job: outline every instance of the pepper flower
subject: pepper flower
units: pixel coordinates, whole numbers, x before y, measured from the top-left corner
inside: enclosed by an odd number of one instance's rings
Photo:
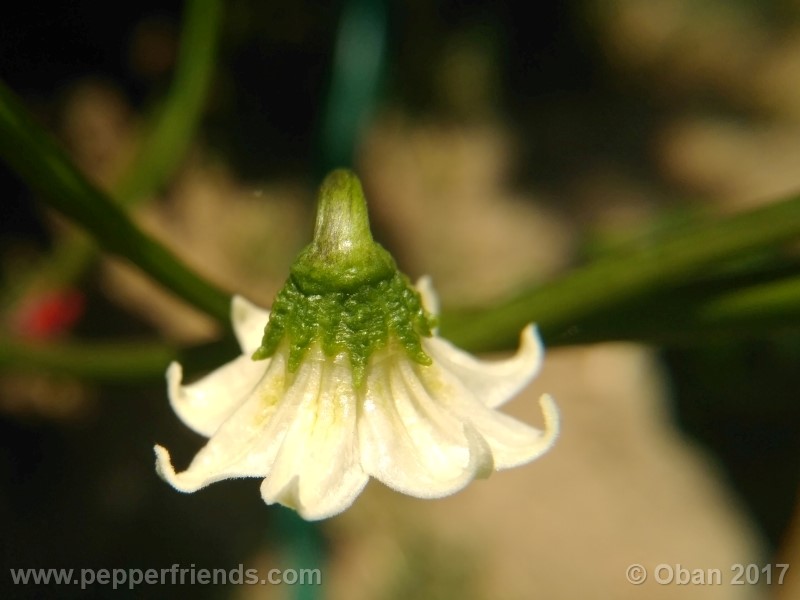
[[[193,492],[224,478],[262,477],[261,494],[267,504],[279,503],[294,509],[307,520],[331,517],[350,507],[372,476],[397,491],[423,498],[444,497],[495,471],[529,463],[550,449],[558,433],[558,412],[548,394],[539,399],[545,422],[542,431],[495,410],[523,389],[540,370],[544,350],[534,325],[524,327],[518,352],[507,360],[487,362],[474,358],[438,336],[436,328],[437,299],[426,277],[414,286],[399,272],[393,259],[371,236],[363,190],[354,173],[338,169],[322,183],[313,241],[299,256],[270,313],[237,296],[232,299],[231,318],[243,354],[197,381],[184,386],[181,365],[172,362],[166,374],[171,405],[184,424],[209,439],[184,472],[176,473],[166,448],[155,446],[157,473],[180,492]]]

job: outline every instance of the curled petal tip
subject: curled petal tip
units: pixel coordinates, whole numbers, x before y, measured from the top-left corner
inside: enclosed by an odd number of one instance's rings
[[[177,490],[186,493],[194,492],[205,486],[207,482],[199,481],[191,482],[189,478],[183,477],[188,473],[176,473],[171,461],[170,455],[167,449],[159,445],[155,445],[154,450],[156,457],[156,471],[159,476]]]
[[[234,332],[243,354],[251,354],[260,347],[264,328],[269,321],[270,311],[261,308],[239,295],[234,295],[231,300],[231,319]]]
[[[270,493],[266,480],[261,487],[261,495],[266,504],[271,505],[277,503],[294,510],[300,514],[305,518],[309,518],[303,512],[303,508],[300,501],[299,476],[295,476],[290,479],[288,483],[276,493]]]
[[[440,312],[440,304],[438,296],[433,288],[432,279],[429,275],[424,275],[417,280],[415,287],[420,295],[424,309],[433,316],[438,316]]]
[[[158,475],[167,482],[177,488],[174,482],[176,475],[174,468],[172,465],[169,452],[163,447],[159,445],[154,445],[154,451],[156,459],[155,467]]]
[[[542,441],[544,443],[543,452],[549,449],[554,443],[560,432],[560,417],[558,409],[553,398],[548,394],[544,394],[540,397],[539,402],[544,418],[544,431]]]
[[[535,350],[535,354],[540,363],[544,352],[544,347],[538,327],[535,323],[529,323],[522,331],[520,335],[520,346],[526,348]]]
[[[168,394],[171,399],[177,396],[180,390],[180,386],[182,382],[182,366],[178,362],[172,361],[168,367],[166,372],[166,376],[168,388]]]

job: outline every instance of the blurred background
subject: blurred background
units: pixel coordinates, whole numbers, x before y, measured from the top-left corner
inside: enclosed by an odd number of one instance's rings
[[[545,281],[643,231],[756,206],[800,190],[800,7],[796,0],[578,0],[534,3],[415,0],[399,3],[232,0],[224,5],[213,76],[198,130],[168,184],[130,209],[141,224],[207,277],[268,307],[296,254],[310,239],[316,185],[326,168],[352,164],[364,181],[376,235],[412,278],[431,273],[445,306],[486,306],[531,283]],[[610,344],[550,349],[543,374],[508,410],[530,422],[539,422],[534,398],[550,391],[563,411],[563,437],[550,454],[531,465],[481,481],[454,497],[432,502],[403,497],[373,482],[350,510],[312,532],[321,554],[324,598],[800,598],[800,520],[797,490],[800,479],[800,335],[788,332],[741,339],[700,339],[674,347]],[[0,486],[3,567],[162,568],[177,563],[208,568],[313,566],[287,562],[287,511],[263,506],[255,480],[225,481],[192,495],[179,494],[155,476],[152,446],[165,443],[183,467],[203,443],[170,411],[161,377],[106,383],[27,368],[0,353]],[[184,2],[15,4],[0,22],[0,77],[61,142],[90,180],[109,190],[131,164],[148,115],[168,91],[178,54]],[[223,333],[211,320],[179,302],[118,259],[102,258],[76,271],[61,250],[74,231],[47,210],[9,168],[0,164],[0,326],[4,334],[36,340],[161,339],[177,344],[209,343]],[[375,60],[376,87],[355,117],[357,137],[336,136],[336,78],[349,67],[334,62],[346,12],[356,6],[378,7],[376,20],[356,20],[357,56]],[[722,569],[723,583],[732,577],[731,564],[793,563],[784,585],[707,586],[631,585],[624,578],[628,563]],[[193,588],[196,598],[299,598],[291,586]],[[142,585],[130,597],[171,597],[178,589]],[[53,595],[107,597],[107,588],[59,589]],[[4,574],[0,579],[3,597],[28,596]]]

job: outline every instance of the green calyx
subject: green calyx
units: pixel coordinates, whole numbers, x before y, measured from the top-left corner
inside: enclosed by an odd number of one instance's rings
[[[391,342],[399,343],[411,359],[423,365],[432,363],[421,347],[420,336],[431,336],[435,319],[422,308],[420,296],[406,277],[398,271],[391,255],[373,240],[370,230],[365,198],[358,178],[349,170],[336,170],[326,177],[320,189],[320,196],[313,241],[299,255],[292,267],[290,276],[274,302],[260,348],[252,355],[255,361],[272,356],[285,339],[289,344],[289,372],[296,371],[310,346],[318,341],[328,357],[345,351],[349,356],[355,385],[360,387],[365,379],[366,366],[371,355]]]

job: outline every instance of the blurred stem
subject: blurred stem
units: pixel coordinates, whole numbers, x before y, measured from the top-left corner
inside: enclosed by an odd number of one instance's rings
[[[475,350],[499,349],[513,345],[524,325],[530,322],[537,322],[548,343],[569,343],[570,336],[592,319],[603,315],[616,306],[630,305],[634,301],[656,291],[690,281],[727,261],[800,238],[800,196],[712,222],[687,227],[652,244],[639,244],[625,253],[599,259],[552,282],[529,290],[489,310],[452,312],[442,315],[442,333],[459,345]],[[646,314],[649,310],[646,304],[638,303],[636,308]]]
[[[748,336],[760,336],[800,330],[800,276],[795,275],[742,288],[721,291],[710,291],[706,289],[670,289],[593,316],[561,336],[555,336],[550,341],[551,345],[561,345],[624,340],[655,343],[660,345],[689,344],[708,341],[713,339]]]
[[[65,153],[41,127],[35,123],[15,96],[5,85],[0,83],[0,154],[29,185],[40,193],[48,204],[86,230],[105,249],[128,259],[157,281],[191,304],[220,321],[228,321],[229,296],[188,268],[167,249],[137,227],[119,207],[85,178],[72,163]]]
[[[220,0],[191,0],[186,3],[183,29],[181,35],[177,64],[171,88],[162,107],[152,118],[136,159],[128,172],[115,187],[113,194],[122,204],[128,204],[153,193],[166,183],[186,153],[203,112],[213,72],[222,13],[222,4]]]
[[[3,336],[0,340],[0,368],[13,368],[17,370],[36,370],[62,375],[74,376],[99,381],[129,381],[141,379],[151,379],[157,374],[162,377],[169,362],[177,357],[177,350],[159,342],[141,343],[100,342],[40,343],[19,340]]]
[[[744,287],[722,290],[705,285],[692,289],[672,289],[626,304],[616,305],[613,310],[599,312],[565,334],[549,341],[553,345],[568,345],[619,340],[643,341],[664,344],[681,344],[702,343],[715,338],[737,336],[761,336],[779,334],[788,330],[800,330],[800,275],[794,274]],[[32,369],[108,382],[163,379],[166,367],[171,360],[178,360],[188,367],[187,373],[209,370],[230,359],[239,352],[233,336],[215,342],[180,350],[158,341],[135,343],[89,342],[65,342],[37,343],[0,336],[0,369]]]
[[[213,73],[222,12],[220,0],[189,0],[186,5],[179,51],[173,81],[168,94],[161,107],[149,119],[134,162],[111,191],[112,196],[123,205],[128,206],[152,195],[168,181],[184,156],[200,120]],[[80,277],[96,256],[96,248],[90,239],[76,232],[68,232],[51,256],[43,260],[41,266],[32,272],[19,289],[24,289],[43,284],[47,287],[64,287]]]
[[[478,311],[446,312],[442,317],[442,331],[459,345],[479,351],[513,346],[520,330],[527,322],[538,322],[549,344],[558,344],[615,339],[669,339],[683,336],[694,339],[706,332],[775,330],[798,324],[798,283],[792,276],[733,290],[683,293],[679,287],[726,263],[800,238],[800,196],[714,222],[691,225],[655,241],[649,240],[581,267],[548,284],[531,289],[495,307]],[[127,258],[178,295],[222,322],[228,320],[229,296],[192,272],[161,245],[138,229],[111,200],[86,181],[52,139],[35,124],[11,92],[0,83],[0,155],[55,208],[81,225],[109,250]],[[187,75],[177,75],[173,93],[182,96],[207,87],[213,49],[213,24],[218,21],[219,5],[197,0],[187,7],[187,38],[180,57]],[[339,66],[339,54],[358,56],[359,45],[339,43],[328,117],[342,114],[351,118],[347,127],[328,126],[330,147],[323,153],[332,160],[338,155],[333,142],[340,141],[352,150],[362,109],[368,105],[378,79],[380,60],[355,61],[370,77],[369,93],[360,93],[361,108],[345,111],[347,103],[332,99],[355,83],[344,63]],[[170,99],[160,119],[170,131],[153,134],[152,140],[180,150],[199,113],[199,107],[183,125],[174,125],[174,118],[181,118],[181,101]],[[354,0],[344,8],[341,38],[351,39],[359,29],[351,23],[367,23],[368,8],[385,10],[383,3]],[[57,367],[55,354],[9,342],[4,344],[5,357],[16,356],[22,361]],[[143,156],[137,167],[151,173],[141,178],[152,186],[170,170],[160,162],[175,159],[166,152],[157,162]],[[132,198],[146,188],[134,184],[120,192],[121,197]],[[142,374],[149,372],[146,362],[138,362],[135,351],[127,357],[140,366],[130,372]],[[93,349],[81,347],[68,350],[76,357]],[[383,35],[369,47],[383,49]],[[192,52],[201,53],[195,64]]]
[[[167,366],[173,359],[189,366],[187,375],[215,368],[239,352],[237,343],[232,336],[213,342],[180,349],[164,342],[155,340],[138,342],[74,341],[40,342],[23,340],[0,334],[0,370],[26,370],[78,377],[105,383],[125,383],[133,381],[150,381],[163,380]]]

